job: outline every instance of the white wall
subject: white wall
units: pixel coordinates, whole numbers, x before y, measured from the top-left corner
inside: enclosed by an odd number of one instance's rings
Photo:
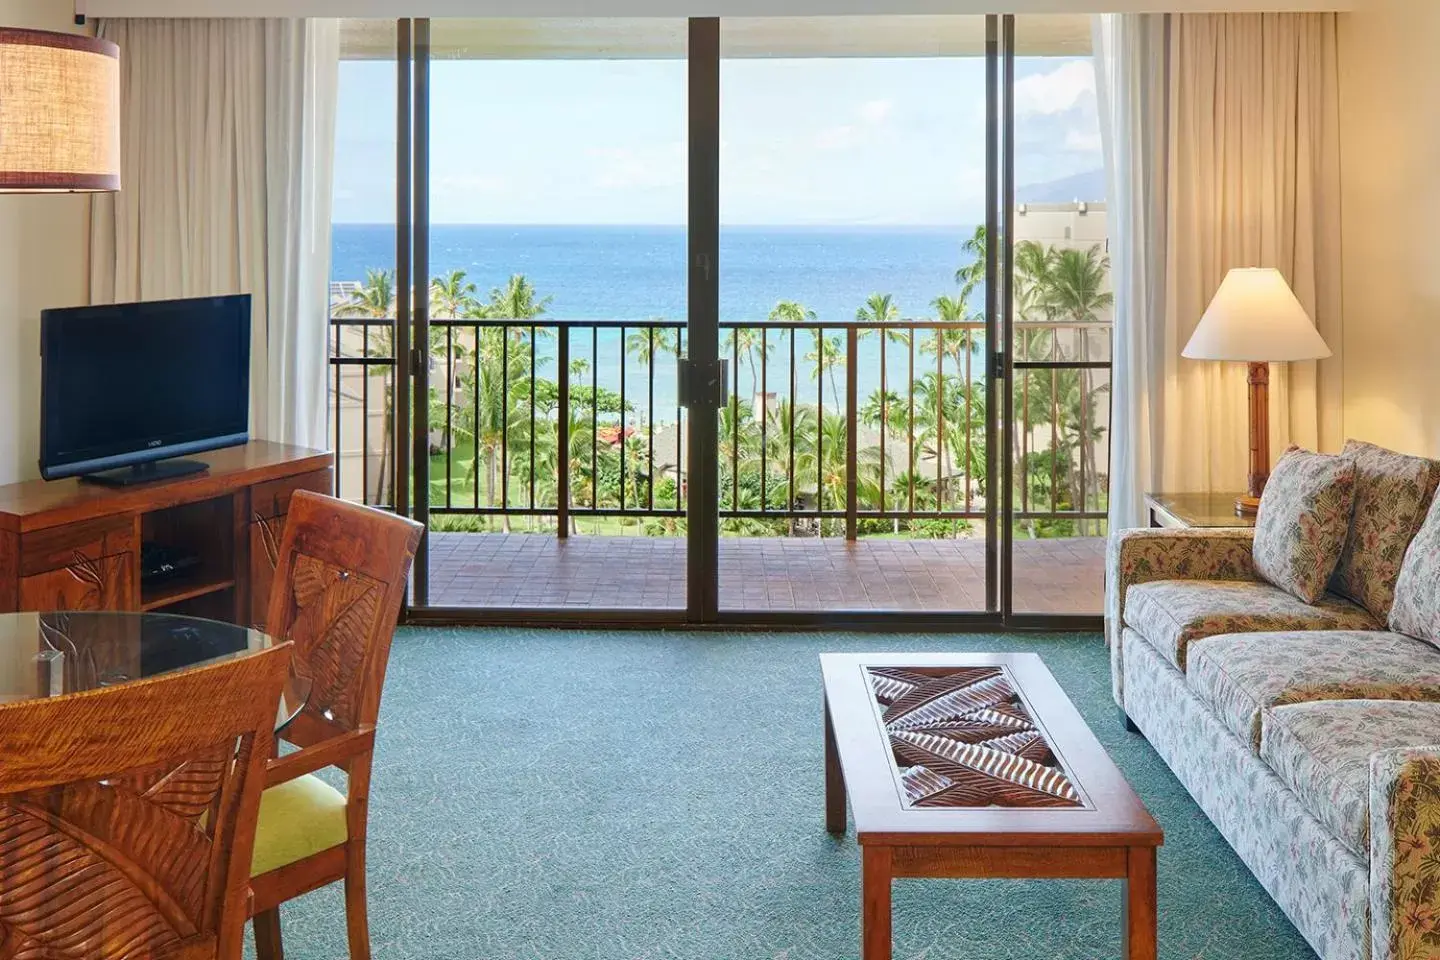
[[[82,305],[87,299],[88,199],[82,196],[50,195],[0,195],[0,484],[37,476],[39,367],[38,317],[44,307]],[[0,0],[0,25],[73,31],[73,6],[68,0]]]
[[[1409,452],[1440,456],[1440,246],[1435,243],[1435,226],[1440,219],[1440,3],[1405,0],[1362,0],[1355,11],[1339,16],[1344,328],[1344,428],[1347,436],[1366,439]]]

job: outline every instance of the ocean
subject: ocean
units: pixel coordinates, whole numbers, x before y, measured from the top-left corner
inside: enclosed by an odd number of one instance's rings
[[[725,321],[764,320],[779,299],[798,300],[825,322],[848,322],[872,293],[890,293],[905,319],[933,316],[929,303],[940,294],[956,294],[955,270],[964,259],[959,248],[974,227],[745,227],[722,228],[720,250],[720,316]],[[430,274],[439,275],[463,268],[482,293],[505,283],[510,274],[525,273],[541,295],[554,297],[546,315],[561,319],[681,319],[686,311],[685,227],[679,226],[517,226],[437,224],[431,228]],[[367,269],[394,266],[394,227],[389,225],[336,224],[333,237],[332,280],[363,281]]]
[[[941,295],[956,296],[955,270],[966,259],[959,248],[974,227],[722,227],[719,266],[721,321],[765,320],[778,300],[796,300],[815,312],[822,323],[848,323],[872,293],[889,293],[904,319],[934,319],[931,301]],[[437,224],[431,227],[430,272],[433,277],[462,268],[483,296],[518,272],[528,277],[539,297],[551,297],[545,316],[558,319],[683,319],[686,314],[685,228],[681,226],[526,226]],[[392,225],[336,224],[333,231],[332,280],[363,281],[367,269],[394,266],[394,229]],[[618,333],[606,331],[593,357],[588,337],[577,338],[571,354],[589,359],[601,386],[618,390],[622,360]],[[801,357],[797,389],[805,403],[823,388],[827,412],[842,407],[843,369],[835,372],[836,385],[819,383],[803,355],[814,351],[813,339],[802,334],[795,351]],[[861,402],[880,386],[878,338],[861,344],[859,379]],[[789,368],[788,345],[773,345],[766,390],[787,397]],[[889,346],[886,359],[886,388],[905,396],[908,359],[904,348]],[[657,413],[673,406],[673,364],[656,363]],[[624,372],[632,390],[647,376],[635,357],[627,359]],[[743,395],[759,391],[758,377],[742,362],[739,389]],[[916,352],[917,367],[934,369],[934,357]],[[627,398],[643,409],[648,397],[631,393]],[[971,309],[980,310],[984,304],[978,295]]]

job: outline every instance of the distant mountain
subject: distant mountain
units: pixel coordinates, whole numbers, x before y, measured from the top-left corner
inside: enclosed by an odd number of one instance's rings
[[[1066,203],[1079,200],[1094,202],[1104,202],[1107,193],[1105,171],[1100,168],[1051,181],[1019,186],[1016,190],[1016,201],[1020,203]]]

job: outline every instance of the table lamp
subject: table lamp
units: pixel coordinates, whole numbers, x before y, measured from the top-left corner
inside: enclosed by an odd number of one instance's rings
[[[1273,268],[1235,268],[1226,275],[1181,354],[1186,358],[1245,362],[1249,364],[1249,469],[1247,493],[1236,500],[1236,514],[1255,514],[1269,473],[1268,363],[1327,358],[1332,353],[1280,272]]]

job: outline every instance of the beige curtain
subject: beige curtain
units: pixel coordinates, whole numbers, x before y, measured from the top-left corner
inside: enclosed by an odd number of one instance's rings
[[[325,399],[327,288],[334,119],[339,46],[337,21],[271,19],[103,19],[98,33],[121,46],[122,191],[97,197],[91,215],[91,299],[98,303],[239,293],[253,296],[251,436],[313,447],[327,447]]]
[[[1282,271],[1336,356],[1326,361],[1271,366],[1271,454],[1275,459],[1291,441],[1311,448],[1336,449],[1342,442],[1340,418],[1339,160],[1336,25],[1334,14],[1184,14],[1170,17],[1164,326],[1155,340],[1163,385],[1153,442],[1163,448],[1150,458],[1159,471],[1145,486],[1173,491],[1232,491],[1244,488],[1248,456],[1246,366],[1180,358],[1181,351],[1227,270],[1238,266],[1272,266]]]

